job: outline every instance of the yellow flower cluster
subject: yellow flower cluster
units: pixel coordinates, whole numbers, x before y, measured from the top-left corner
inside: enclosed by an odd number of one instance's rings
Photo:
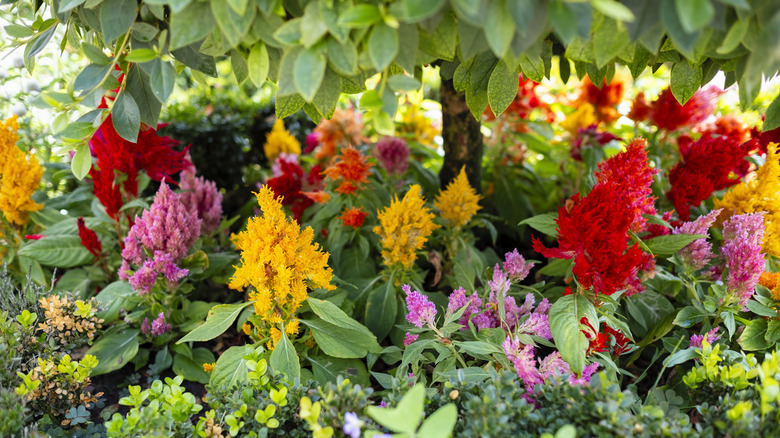
[[[264,185],[256,195],[263,215],[249,219],[246,230],[233,237],[234,243],[241,252],[241,266],[236,266],[236,270],[228,285],[234,289],[242,289],[252,285],[253,290],[249,292],[249,298],[254,301],[254,310],[263,322],[262,326],[257,327],[260,337],[272,337],[271,349],[282,336],[277,326],[283,322],[287,334],[294,335],[298,330],[298,321],[294,314],[303,301],[308,298],[307,283],[329,290],[336,289],[331,283],[332,271],[327,264],[329,254],[319,248],[318,244],[313,242],[314,232],[309,226],[301,232],[300,226],[286,217],[280,199],[275,199],[273,190]]]
[[[36,158],[16,148],[18,126],[15,115],[4,123],[0,123],[0,208],[7,220],[16,225],[23,225],[28,221],[27,212],[40,210],[42,206],[29,198],[37,190],[43,171]]]
[[[729,190],[722,199],[715,199],[715,207],[724,209],[718,221],[723,221],[727,217],[749,213],[766,212],[764,216],[765,233],[762,247],[765,252],[780,258],[780,156],[777,143],[771,143],[768,147],[766,162],[756,172],[754,178],[742,182]]]
[[[62,345],[79,344],[81,340],[86,339],[88,343],[95,337],[96,333],[102,326],[103,320],[97,317],[97,301],[93,297],[87,302],[80,300],[74,300],[67,296],[50,295],[39,299],[39,307],[44,310],[45,320],[38,324],[38,329],[48,334],[52,334]]]
[[[418,105],[411,103],[408,105],[404,105],[399,108],[400,112],[400,120],[397,124],[397,130],[400,136],[405,137],[424,145],[435,147],[434,138],[441,133],[441,132],[424,113]]]
[[[447,185],[446,189],[441,192],[434,201],[434,205],[438,208],[443,218],[454,227],[460,227],[468,223],[476,212],[481,208],[478,204],[481,197],[470,185],[463,166],[458,176]]]
[[[421,189],[419,185],[412,185],[401,201],[396,198],[382,212],[378,212],[378,216],[381,226],[374,227],[373,232],[380,236],[382,245],[382,255],[385,266],[390,267],[400,262],[407,270],[412,266],[416,258],[416,250],[422,249],[432,231],[438,227],[433,221],[434,216],[425,205],[425,200],[421,195]]]
[[[266,142],[264,146],[264,151],[266,158],[270,161],[274,160],[283,153],[300,155],[301,151],[301,146],[299,141],[285,129],[283,121],[281,119],[277,119],[273,126],[272,131],[266,135]]]
[[[579,128],[586,128],[591,125],[598,123],[595,112],[595,109],[592,104],[586,102],[581,104],[575,112],[571,114],[561,123],[561,127],[569,131],[572,135],[576,134]]]

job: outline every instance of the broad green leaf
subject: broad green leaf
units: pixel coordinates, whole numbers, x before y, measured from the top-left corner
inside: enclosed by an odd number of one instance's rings
[[[320,318],[313,318],[309,319],[300,319],[300,322],[305,325],[311,330],[318,345],[324,353],[337,358],[363,358],[370,350],[376,352],[381,351],[381,347],[376,343],[376,339],[370,332],[367,334],[336,325],[325,321]]]
[[[73,87],[74,91],[90,90],[95,88],[100,85],[102,81],[106,78],[111,66],[109,65],[88,64],[78,75],[73,82]]]
[[[699,239],[708,237],[705,235],[697,235],[679,234],[673,235],[672,234],[659,236],[643,241],[643,242],[651,251],[656,257],[667,257],[675,254],[679,251],[684,248],[692,242]]]
[[[459,349],[473,356],[489,356],[493,354],[498,354],[504,352],[501,348],[494,344],[482,341],[454,341],[453,344]]]
[[[193,69],[214,77],[217,77],[216,64],[214,58],[210,56],[199,53],[193,45],[190,45],[171,51],[175,58],[187,66]]]
[[[129,92],[126,90],[119,94],[114,102],[112,110],[112,119],[113,125],[117,133],[126,140],[132,143],[136,143],[139,132],[141,120],[139,107]]]
[[[507,0],[493,0],[488,4],[485,19],[484,31],[488,44],[495,55],[500,58],[505,55],[513,39],[515,24],[511,16],[508,12],[506,5]]]
[[[402,91],[414,91],[419,90],[422,85],[420,81],[415,78],[414,77],[402,74],[391,76],[388,80],[388,84],[392,90],[401,92]]]
[[[91,371],[91,376],[96,376],[109,373],[117,370],[123,367],[133,359],[138,351],[139,345],[139,341],[138,336],[141,332],[136,329],[126,329],[119,332],[100,337],[86,353],[93,355],[99,360],[98,365]]]
[[[488,84],[488,100],[493,113],[497,116],[503,113],[514,100],[517,95],[518,87],[518,75],[516,71],[510,70],[504,61],[500,60],[491,74]]]
[[[229,348],[224,352],[219,357],[210,376],[209,384],[214,387],[219,387],[223,385],[229,388],[243,383],[248,381],[247,368],[248,360],[243,357],[252,353],[255,349],[250,345],[244,345],[242,346],[234,346]]]
[[[762,304],[754,300],[749,300],[746,306],[751,312],[762,317],[775,318],[779,316],[777,311]]]
[[[534,229],[552,237],[557,237],[558,228],[557,219],[558,214],[554,212],[550,212],[531,217],[522,221],[517,225],[527,225]]]
[[[458,413],[455,404],[450,403],[435,411],[430,417],[426,418],[417,433],[417,436],[429,438],[447,438],[451,437],[458,417]]]
[[[370,386],[369,374],[363,361],[358,359],[344,359],[334,358],[322,355],[310,356],[307,358],[312,366],[312,370],[316,380],[323,386],[328,382],[336,383],[339,375],[349,379],[351,383],[358,384],[362,386]]]
[[[282,330],[281,338],[275,347],[270,357],[269,363],[275,373],[284,373],[290,382],[296,379],[300,379],[301,371],[299,359],[293,345],[287,337],[286,333]]]
[[[710,0],[675,0],[675,5],[681,25],[686,32],[691,33],[701,29],[708,25],[715,16],[715,9]]]
[[[97,315],[107,323],[112,322],[117,319],[121,308],[126,304],[123,298],[133,295],[133,290],[129,283],[125,281],[116,281],[109,284],[96,295],[96,300],[105,308]]]
[[[701,322],[706,315],[700,310],[692,306],[686,306],[678,312],[676,317],[673,323],[682,327],[690,327],[697,323]]]
[[[321,50],[310,48],[305,50],[301,51],[294,64],[294,80],[296,89],[304,99],[308,102],[312,101],[323,80],[325,74],[326,64],[325,56]]]
[[[126,78],[127,85],[124,91],[130,93],[140,112],[140,121],[151,127],[157,127],[162,104],[155,95],[150,84],[151,80],[149,75],[141,68],[136,64],[130,66]]]
[[[136,18],[138,10],[138,4],[136,0],[105,0],[100,9],[100,22],[103,33],[103,38],[106,43],[113,42],[119,36],[126,33],[130,29]]]
[[[770,344],[775,344],[780,338],[780,320],[773,319],[768,321],[768,326],[765,338]]]
[[[216,24],[210,5],[206,2],[192,2],[181,11],[171,13],[170,20],[170,49],[174,50],[202,40],[212,32]]]
[[[175,354],[173,361],[173,372],[187,380],[198,382],[204,384],[208,383],[210,379],[210,375],[203,369],[203,364],[207,363],[212,364],[215,360],[214,355],[206,348],[200,347],[192,350],[193,357],[189,358],[183,355]]]
[[[232,9],[228,3],[223,0],[211,0],[211,9],[218,26],[232,47],[238,46],[249,30],[254,20],[256,13],[256,8],[252,7],[248,8],[246,12],[242,14],[237,13]]]
[[[746,34],[750,26],[751,20],[736,20],[729,30],[720,46],[716,51],[719,54],[728,54],[737,48]]]
[[[233,10],[238,14],[243,14],[247,11],[246,10],[249,0],[227,0],[228,3]]]
[[[618,21],[629,22],[634,20],[635,18],[634,14],[627,7],[615,0],[591,0],[591,3],[594,8],[606,16]]]
[[[432,16],[438,12],[446,1],[444,0],[430,0],[426,1],[412,0],[401,0],[400,4],[403,15],[404,21],[411,23],[416,23]]]
[[[42,51],[46,46],[56,31],[57,25],[55,24],[44,31],[37,34],[29,40],[25,47],[24,56],[25,60],[29,60]],[[28,71],[30,68],[28,65]]]
[[[256,87],[261,87],[267,79],[270,67],[270,63],[267,49],[264,43],[257,43],[252,48],[249,54],[247,62],[249,71],[249,76]]]
[[[560,297],[550,308],[549,317],[550,328],[553,338],[562,358],[569,364],[571,371],[578,375],[582,373],[585,363],[586,352],[590,343],[582,331],[580,319],[585,316],[593,329],[598,330],[599,325],[598,316],[592,303],[586,298],[578,293]]]
[[[328,31],[328,28],[321,15],[321,10],[318,2],[310,2],[305,9],[305,13],[301,19],[301,29],[302,33],[301,40],[305,48],[309,48],[319,41]]]
[[[777,95],[769,106],[766,111],[766,117],[763,126],[763,131],[767,131],[775,129],[780,127],[780,94]]]
[[[83,41],[81,45],[83,52],[87,57],[93,64],[104,65],[110,65],[111,59],[103,53],[102,49],[99,48],[91,44]]]
[[[671,74],[670,87],[673,95],[680,104],[685,104],[695,93],[700,87],[703,75],[701,66],[691,67],[687,61],[681,61],[673,66]]]
[[[744,330],[737,340],[742,349],[746,351],[751,351],[764,350],[772,346],[766,339],[767,330],[768,328],[767,321],[763,319],[755,319],[745,326]]]
[[[156,59],[153,63],[150,75],[150,85],[153,93],[160,103],[165,103],[175,87],[175,79],[176,73],[174,67],[169,62]]]
[[[237,83],[240,85],[245,81],[248,76],[248,68],[245,60],[242,54],[235,50],[231,50],[231,64],[233,73]]]
[[[140,49],[135,49],[126,55],[125,60],[129,62],[138,63],[143,63],[151,61],[157,57],[157,53],[152,49],[138,48]]]
[[[358,55],[356,46],[351,40],[347,40],[342,44],[336,39],[332,38],[327,41],[328,59],[329,65],[338,73],[345,75],[353,75],[357,73],[358,61]]]
[[[300,110],[306,102],[299,94],[291,94],[293,95],[281,96],[277,96],[275,104],[275,109],[276,117],[280,119],[290,116]]]
[[[423,415],[425,388],[423,384],[416,384],[412,389],[407,392],[395,408],[382,408],[374,406],[368,406],[367,413],[379,424],[388,428],[392,431],[413,435],[417,428]]]
[[[368,27],[382,20],[382,16],[378,6],[371,4],[360,4],[352,7],[341,13],[338,19],[338,25],[349,28]]]
[[[397,30],[383,23],[374,26],[369,36],[368,43],[368,55],[371,60],[373,65],[377,71],[383,71],[392,63],[399,51],[399,39]]]
[[[678,350],[669,356],[664,360],[664,367],[673,367],[679,364],[684,363],[695,358],[699,356],[699,353],[696,348],[690,347],[682,350]]]
[[[85,264],[93,260],[94,256],[84,247],[79,237],[75,235],[50,235],[25,245],[20,249],[18,254],[29,258],[47,266],[62,268],[69,268]]]
[[[82,180],[88,174],[92,164],[91,156],[88,144],[82,142],[76,149],[73,157],[71,160],[71,168],[74,175],[77,179]]]
[[[608,64],[626,48],[630,42],[628,33],[624,25],[616,20],[606,17],[601,20],[594,20],[593,48],[597,67],[602,68]],[[592,78],[594,84],[598,84],[602,81]]]
[[[555,32],[559,37],[564,45],[568,46],[571,41],[577,34],[577,20],[573,12],[563,0],[552,0],[547,3],[549,18]]]
[[[520,60],[520,64],[524,77],[532,80],[536,82],[540,82],[544,79],[545,71],[544,62],[541,57],[535,57],[532,59],[525,55],[523,55]]]
[[[397,313],[397,308],[396,291],[391,280],[375,289],[369,294],[366,305],[364,322],[366,322],[366,326],[373,332],[379,342],[387,336],[394,325]]]
[[[179,340],[177,344],[193,341],[205,341],[213,339],[222,334],[235,320],[244,308],[252,304],[252,301],[232,304],[225,304],[214,306],[209,312],[206,321]]]
[[[6,34],[14,38],[25,38],[30,37],[34,35],[34,31],[30,27],[22,25],[14,24],[4,26],[3,28]]]

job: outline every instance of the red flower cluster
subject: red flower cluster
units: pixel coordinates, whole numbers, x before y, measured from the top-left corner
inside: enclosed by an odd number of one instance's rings
[[[633,227],[644,228],[644,220],[638,219],[644,211],[654,211],[649,187],[652,180],[653,170],[649,168],[642,140],[633,140],[626,151],[616,155],[600,166],[596,175],[598,179],[591,192],[584,199],[577,194],[558,210],[558,248],[546,248],[537,238],[532,239],[534,250],[549,258],[574,259],[573,273],[582,287],[593,288],[595,292],[610,295],[619,290],[627,289],[629,294],[640,292],[643,288],[638,280],[639,270],[653,270],[653,258],[641,250],[638,244],[629,247],[628,231]]]
[[[341,149],[340,155],[336,156],[329,167],[322,173],[328,178],[334,180],[342,179],[340,185],[334,190],[341,194],[353,194],[357,191],[360,184],[368,182],[367,177],[373,164],[366,161],[366,157],[361,154],[357,149],[350,145]]]
[[[652,108],[649,115],[651,120],[659,129],[667,131],[673,131],[686,126],[694,126],[702,122],[711,114],[715,107],[716,99],[723,91],[713,86],[703,89],[698,90],[684,105],[680,105],[672,93],[670,87],[663,90],[657,100],[651,104]]]
[[[314,203],[312,199],[304,194],[303,191],[318,190],[322,188],[321,168],[316,164],[306,175],[303,169],[298,163],[296,159],[283,156],[280,156],[275,163],[278,165],[278,175],[266,181],[266,185],[271,188],[277,198],[282,196],[282,204],[290,206],[294,218],[299,221],[306,209]]]
[[[342,221],[343,226],[350,226],[357,229],[361,227],[368,213],[362,210],[362,208],[357,208],[353,206],[349,209],[344,211],[342,215],[338,218]]]
[[[717,118],[712,124],[708,124],[700,133],[704,134],[708,133],[714,135],[727,137],[739,143],[745,142],[751,140],[751,133],[747,126],[738,118],[733,115],[725,115]]]
[[[614,182],[625,206],[632,214],[633,218],[630,229],[638,234],[646,229],[646,220],[642,214],[655,215],[656,211],[651,187],[655,174],[660,172],[656,169],[650,168],[646,150],[646,140],[638,138],[630,142],[625,152],[618,154],[599,164],[598,169],[595,173],[598,183]]]
[[[86,248],[94,255],[95,259],[99,258],[102,251],[102,245],[95,231],[86,227],[83,217],[79,217],[77,220],[78,230],[78,234],[81,240],[82,245]]]
[[[581,331],[589,341],[589,346],[587,351],[588,355],[597,352],[609,352],[616,357],[627,353],[631,350],[630,343],[630,339],[625,336],[621,331],[612,329],[609,325],[605,324],[603,332],[597,332],[588,321],[586,317],[582,317],[579,322],[587,328]]]
[[[759,148],[758,141],[753,140],[740,144],[736,141],[726,136],[714,137],[709,134],[705,134],[699,140],[694,142],[684,137],[679,143],[679,147],[682,161],[678,163],[670,170],[668,175],[671,186],[667,196],[674,206],[681,220],[688,220],[690,216],[690,208],[697,206],[714,192],[729,187],[738,183],[740,179],[748,173],[751,164],[744,159]]]
[[[617,110],[617,106],[622,100],[624,92],[624,82],[615,78],[608,85],[605,78],[601,87],[597,87],[587,76],[582,82],[579,95],[576,104],[589,103],[593,106],[596,113],[597,119],[605,123],[609,124],[618,119],[620,115]]]

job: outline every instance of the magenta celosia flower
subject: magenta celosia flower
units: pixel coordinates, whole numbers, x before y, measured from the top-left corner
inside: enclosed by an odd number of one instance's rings
[[[552,336],[547,314],[546,314],[536,312],[529,314],[527,319],[517,326],[516,332],[525,333],[539,336],[545,339],[551,340]]]
[[[471,296],[466,296],[465,289],[459,288],[450,295],[447,310],[447,314],[452,314],[461,308],[468,305],[468,306],[457,323],[465,326],[461,329],[466,329],[470,317],[480,311],[483,302],[476,292],[473,292]]]
[[[728,269],[728,278],[726,282],[726,287],[729,294],[740,299],[741,305],[745,306],[752,295],[761,274],[764,270],[765,264],[761,249],[764,231],[763,213],[732,216],[724,225],[723,230],[724,243],[720,250]]]
[[[494,268],[492,280],[488,280],[488,285],[491,291],[499,296],[504,296],[509,290],[511,286],[511,283],[508,276],[501,270],[499,265],[497,263]]]
[[[572,373],[568,364],[561,357],[559,352],[555,351],[539,362],[539,370],[542,377],[545,380],[551,377],[556,377],[568,375],[568,383],[574,385],[580,385],[589,383],[591,377],[598,368],[599,363],[595,362],[584,367],[582,376],[578,378]]]
[[[148,334],[152,331],[151,330],[148,318],[146,316],[143,321],[141,326],[141,330],[143,334]]]
[[[196,212],[201,221],[201,225],[200,234],[209,234],[216,230],[219,226],[222,214],[222,203],[223,195],[219,191],[215,183],[195,176],[196,171],[193,165],[181,172],[180,181],[180,186],[182,190],[180,196],[181,202],[188,210]]]
[[[519,254],[518,250],[514,249],[513,251],[505,254],[505,261],[503,264],[503,269],[508,273],[511,280],[515,282],[519,282],[526,278],[532,267],[536,264],[533,262],[526,262],[523,256]]]
[[[402,175],[408,170],[410,150],[404,139],[391,137],[385,137],[378,141],[375,147],[374,155],[380,165],[391,175]]]
[[[419,338],[419,335],[410,333],[407,332],[406,334],[403,342],[405,346],[409,346]]]
[[[154,336],[159,336],[172,330],[172,326],[166,323],[164,313],[159,313],[157,318],[152,322],[151,327],[151,334]]]
[[[128,279],[133,289],[143,295],[149,292],[156,282],[159,275],[163,275],[167,280],[170,285],[174,285],[188,274],[188,270],[179,267],[174,261],[171,255],[160,251],[155,251],[153,259],[144,261],[143,265]]]
[[[437,312],[434,304],[428,300],[428,298],[417,291],[412,291],[410,285],[404,285],[402,288],[406,295],[406,303],[408,311],[406,318],[408,322],[421,329],[426,324],[430,326],[434,326],[434,319]]]
[[[711,345],[721,337],[716,333],[719,331],[719,327],[715,327],[715,328],[709,331],[704,335],[700,335],[696,334],[692,335],[690,339],[690,347],[695,347],[700,348],[702,347],[702,343],[706,336],[706,338],[708,343]]]
[[[548,314],[551,307],[551,305],[547,299],[548,298],[543,298],[543,299],[536,308],[536,312],[547,314]]]
[[[704,267],[712,258],[712,245],[704,238],[700,238],[692,242],[680,251],[680,255],[684,263],[690,265],[694,270],[698,270]],[[717,209],[704,216],[700,216],[695,221],[684,222],[681,226],[674,228],[673,234],[697,234],[708,235],[708,230],[714,223],[722,209]]]
[[[535,352],[533,346],[529,345],[523,345],[516,337],[508,336],[502,344],[503,349],[507,357],[512,363],[517,373],[518,377],[522,379],[527,391],[532,392],[534,385],[544,382],[536,366],[535,357]]]

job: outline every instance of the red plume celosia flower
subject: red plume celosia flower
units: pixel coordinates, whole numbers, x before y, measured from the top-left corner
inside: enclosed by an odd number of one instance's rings
[[[362,210],[362,208],[351,207],[350,209],[344,211],[342,215],[338,218],[342,220],[343,226],[350,226],[354,228],[360,228],[363,224],[364,220],[368,213]]]
[[[644,231],[646,227],[646,219],[641,215],[645,214],[652,215],[656,213],[651,187],[654,176],[659,171],[650,167],[645,147],[646,143],[644,139],[638,138],[630,142],[625,152],[617,154],[598,165],[598,170],[595,175],[599,183],[614,182],[619,195],[623,200],[624,205],[631,211],[633,218],[631,230],[637,233]]]
[[[99,258],[102,251],[102,246],[96,232],[86,227],[83,217],[79,217],[77,220],[78,230],[78,234],[81,240],[82,245],[86,248],[94,255],[96,259]]]
[[[753,140],[740,144],[731,138],[724,136],[715,138],[708,134],[704,134],[697,142],[687,141],[681,141],[679,147],[683,160],[675,165],[668,173],[671,188],[667,194],[681,220],[688,220],[690,216],[690,208],[697,206],[715,191],[724,189],[738,183],[740,179],[748,173],[751,164],[745,159],[749,154],[758,149],[758,142]]]
[[[293,216],[296,220],[300,220],[305,210],[315,202],[312,199],[304,194],[303,191],[315,191],[322,188],[321,171],[320,167],[315,165],[307,175],[294,157],[280,156],[276,161],[274,165],[276,176],[266,181],[266,185],[271,188],[276,197],[282,197],[282,204],[290,206]]]
[[[341,150],[341,154],[335,158],[330,166],[323,172],[326,177],[333,180],[337,180],[341,179],[341,184],[334,190],[341,194],[353,194],[357,191],[360,184],[368,182],[367,177],[373,164],[366,161],[366,157],[361,154],[358,150],[351,146],[347,146]]]
[[[716,98],[723,92],[716,87],[712,86],[705,89],[701,89],[694,94],[684,105],[680,105],[672,93],[670,88],[666,88],[660,95],[657,100],[651,104],[650,119],[659,129],[667,131],[673,131],[686,126],[694,126],[702,122],[711,114],[715,107]]]

